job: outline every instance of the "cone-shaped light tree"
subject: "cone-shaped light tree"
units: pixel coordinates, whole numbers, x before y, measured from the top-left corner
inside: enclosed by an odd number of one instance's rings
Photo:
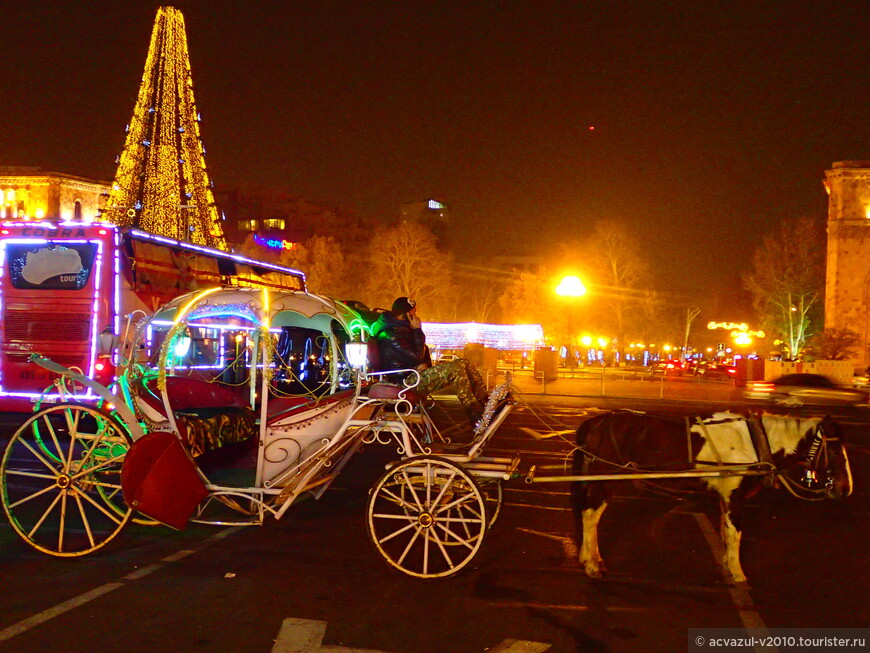
[[[205,163],[205,151],[200,134],[200,119],[196,108],[183,15],[176,8],[165,6],[158,9],[152,34],[143,76],[132,118],[127,128],[126,140],[103,216],[108,221],[124,226],[134,226],[152,233],[227,250]]]

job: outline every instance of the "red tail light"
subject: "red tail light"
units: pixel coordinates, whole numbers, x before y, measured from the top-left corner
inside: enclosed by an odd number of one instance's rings
[[[762,382],[751,383],[751,388],[756,391],[763,392],[773,392],[774,388],[774,384],[770,383]]]
[[[727,371],[727,373],[732,375],[736,374],[736,370],[734,369],[729,368]]]

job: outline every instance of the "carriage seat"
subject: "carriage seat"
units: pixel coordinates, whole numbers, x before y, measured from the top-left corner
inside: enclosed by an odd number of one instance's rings
[[[190,377],[168,376],[166,380],[167,386],[167,392],[171,406],[174,411],[215,408],[247,408],[248,404],[240,394],[218,384]],[[151,378],[144,385],[145,392],[138,394],[150,407],[164,414],[164,408],[158,385],[157,378]]]
[[[412,387],[410,388],[401,383],[388,382],[388,379],[397,380],[405,370],[399,370],[396,374],[386,375],[380,373],[393,371],[383,369],[381,362],[379,345],[376,338],[372,338],[367,341],[367,356],[371,369],[379,374],[369,376],[374,382],[368,389],[367,395],[368,399],[378,399],[386,401],[398,401],[404,399],[416,406],[422,398]]]
[[[254,412],[242,396],[218,384],[190,377],[169,376],[166,380],[167,392],[180,434],[187,445],[192,456],[197,457],[230,446],[241,449],[246,444],[254,440],[258,431]],[[141,385],[137,396],[150,411],[143,411],[156,421],[166,418],[164,407],[156,377]]]
[[[387,401],[398,401],[402,399],[406,399],[414,405],[418,404],[421,398],[419,394],[412,388],[409,388],[402,385],[384,382],[377,382],[370,386],[367,395],[368,399],[379,399]]]
[[[302,396],[273,398],[269,400],[267,419],[267,424],[273,424],[277,422],[315,408],[321,408],[351,398],[355,395],[355,390],[351,388],[333,394],[320,397]]]

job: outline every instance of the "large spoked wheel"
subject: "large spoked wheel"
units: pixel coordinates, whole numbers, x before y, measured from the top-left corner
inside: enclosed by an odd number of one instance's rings
[[[59,404],[42,409],[27,420],[10,439],[0,464],[0,488],[3,507],[15,531],[29,544],[41,552],[60,557],[81,556],[100,549],[114,539],[132,518],[133,512],[125,503],[121,494],[120,475],[122,461],[131,443],[128,433],[113,416],[92,406],[76,404]]]
[[[472,560],[479,550],[485,536],[488,524],[484,495],[474,478],[460,467],[450,461],[431,456],[418,456],[406,460],[393,467],[382,476],[371,491],[367,507],[367,519],[370,538],[388,564],[409,575],[422,578],[448,577],[458,572]]]

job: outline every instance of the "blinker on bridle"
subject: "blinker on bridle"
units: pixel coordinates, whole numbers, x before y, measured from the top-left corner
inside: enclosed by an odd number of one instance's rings
[[[827,442],[840,442],[840,437],[827,437],[820,422],[816,429],[815,435],[808,451],[805,463],[807,467],[803,481],[807,488],[811,490],[818,480],[818,470],[821,462],[824,463],[826,477],[825,482],[825,492],[829,491],[833,488],[834,478],[833,471],[828,463],[827,446]]]

